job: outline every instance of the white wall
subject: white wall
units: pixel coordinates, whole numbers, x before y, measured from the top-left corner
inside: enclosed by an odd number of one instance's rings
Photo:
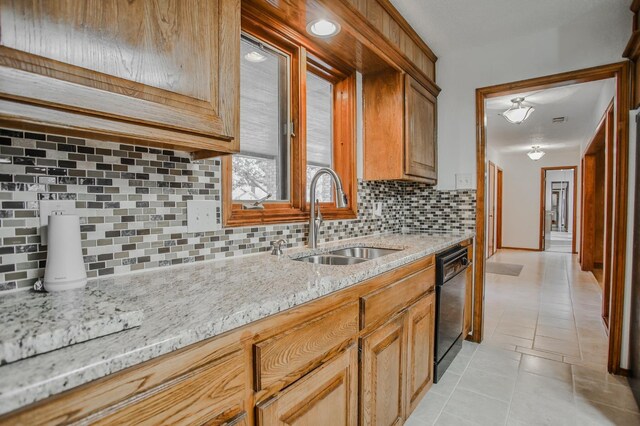
[[[579,166],[580,158],[579,148],[572,150],[548,152],[540,161],[532,161],[525,153],[502,153],[503,185],[503,222],[502,243],[504,247],[509,247],[538,249],[539,245],[540,225],[540,194],[541,168],[556,166]]]
[[[568,206],[566,214],[567,222],[567,228],[568,232],[573,232],[574,223],[573,224],[574,198],[574,175],[573,170],[549,170],[546,174],[546,187],[545,194],[546,198],[545,203],[545,209],[550,211],[551,206],[552,182],[568,182],[568,189],[567,194]]]
[[[455,173],[472,173],[475,182],[475,145],[476,141],[475,124],[475,89],[487,86],[622,61],[621,55],[630,36],[631,28],[631,12],[618,8],[598,9],[586,14],[577,13],[575,19],[566,25],[523,36],[506,33],[503,41],[479,48],[457,50],[453,52],[440,52],[437,64],[437,83],[443,89],[438,98],[438,189],[455,189]]]

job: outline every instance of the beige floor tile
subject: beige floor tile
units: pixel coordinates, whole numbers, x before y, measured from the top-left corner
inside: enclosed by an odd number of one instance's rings
[[[532,348],[533,344],[533,340],[502,334],[501,335],[497,329],[496,332],[490,337],[486,339],[483,343],[489,345],[495,346],[512,351],[515,351],[517,346],[526,347]]]
[[[428,392],[416,408],[404,425],[426,426],[433,425],[442,411],[448,400],[448,397],[432,392]]]
[[[638,407],[631,391],[630,387],[619,384],[595,382],[574,376],[575,390],[575,394],[576,398],[584,399],[627,410],[638,412]]]
[[[577,343],[568,341],[550,338],[542,336],[536,336],[535,341],[534,339],[533,349],[541,350],[565,355],[575,357],[579,357],[581,352]]]
[[[515,350],[523,354],[526,354],[551,360],[561,362],[563,362],[563,356],[561,355],[550,353],[551,352],[540,351],[533,349],[518,347]]]
[[[525,327],[514,325],[505,325],[501,324],[496,328],[495,332],[500,334],[512,336],[532,340],[536,332],[535,327]]]
[[[465,356],[461,353],[459,353],[452,362],[448,368],[446,372],[449,373],[449,372],[454,373],[461,376],[468,366],[472,358],[471,356]]]
[[[586,426],[617,425],[640,425],[640,414],[625,410],[615,408],[610,406],[587,400],[576,398],[576,406],[577,416],[576,421],[577,425]]]
[[[473,392],[461,389],[456,389],[449,400],[444,409],[444,413],[448,413],[465,420],[481,425],[495,426],[504,424],[506,420],[509,407],[508,403]]]
[[[536,335],[558,339],[570,341],[578,341],[578,335],[575,329],[568,329],[545,325],[538,325],[535,332]]]
[[[572,365],[560,362],[529,355],[523,355],[520,367],[522,371],[560,380],[562,380],[568,383],[572,383]]]
[[[471,422],[461,418],[449,413],[443,412],[439,417],[434,425],[439,426],[468,426],[477,425],[478,423]]]
[[[509,402],[511,398],[516,381],[516,376],[503,376],[488,371],[472,368],[468,368],[461,378],[457,388],[474,392],[500,400]]]
[[[509,419],[514,422],[530,425],[574,425],[575,411],[572,383],[522,371],[518,377],[510,408]]]
[[[567,329],[572,330],[576,329],[576,324],[574,320],[566,320],[553,317],[539,317],[538,321],[538,325],[542,325],[551,326],[558,328],[563,328]]]
[[[460,379],[461,375],[450,371],[448,368],[447,370],[438,382],[433,385],[430,391],[447,397],[452,394]]]
[[[628,385],[628,382],[626,378],[622,376],[613,375],[608,373],[606,366],[601,366],[598,368],[592,368],[588,366],[580,365],[572,365],[572,373],[576,378],[596,382],[607,383],[611,383],[623,385]]]
[[[520,360],[506,355],[500,352],[486,351],[487,346],[482,345],[478,350],[472,359],[469,365],[472,368],[494,372],[497,374],[509,377],[513,377],[517,376]],[[502,350],[498,348],[494,348],[497,350]]]

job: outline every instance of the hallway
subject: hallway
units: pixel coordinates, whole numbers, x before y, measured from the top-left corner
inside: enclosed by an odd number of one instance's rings
[[[625,378],[609,375],[606,371],[607,342],[600,316],[601,292],[592,274],[581,271],[574,255],[558,253],[499,250],[491,261],[525,265],[518,277],[487,274],[485,333],[485,340],[479,345],[468,342],[439,383],[434,386],[406,423],[413,425],[640,425],[640,413]]]

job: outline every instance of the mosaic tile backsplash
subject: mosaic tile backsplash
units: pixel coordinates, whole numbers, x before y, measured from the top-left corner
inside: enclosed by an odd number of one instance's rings
[[[194,162],[183,152],[44,134],[0,129],[0,291],[28,288],[44,273],[46,246],[41,245],[38,211],[39,200],[74,200],[81,222],[82,241],[88,275],[92,277],[247,254],[269,250],[270,240],[285,238],[289,247],[304,245],[307,239],[307,223],[302,223],[222,229],[205,233],[186,233],[186,206],[188,200],[221,200],[220,161],[216,159]],[[358,219],[325,222],[318,240],[327,241],[394,231],[428,231],[432,232],[473,229],[475,216],[475,191],[438,191],[426,185],[398,182],[358,182]],[[383,217],[374,216],[374,205],[383,201]]]

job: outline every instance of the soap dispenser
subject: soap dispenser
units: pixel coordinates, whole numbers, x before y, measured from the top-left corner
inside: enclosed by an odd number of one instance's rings
[[[87,278],[81,244],[80,226],[78,216],[62,214],[55,210],[48,220],[48,247],[44,281],[44,287],[46,291],[51,292],[82,288],[87,284]]]

